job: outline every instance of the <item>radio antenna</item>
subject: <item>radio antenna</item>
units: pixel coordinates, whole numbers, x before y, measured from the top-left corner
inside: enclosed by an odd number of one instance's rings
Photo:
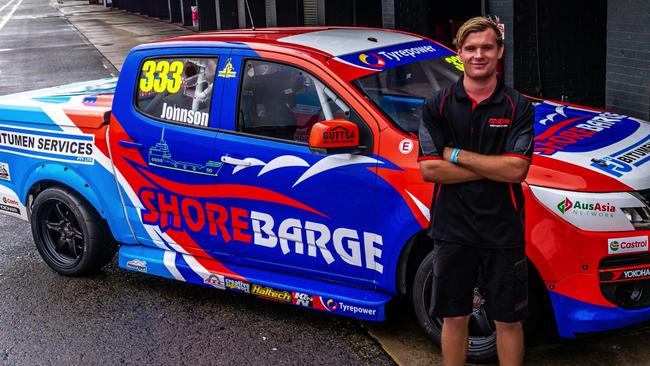
[[[255,28],[252,15],[251,13],[250,6],[248,0],[245,0],[245,3],[248,14],[251,24],[252,30],[255,30]]]

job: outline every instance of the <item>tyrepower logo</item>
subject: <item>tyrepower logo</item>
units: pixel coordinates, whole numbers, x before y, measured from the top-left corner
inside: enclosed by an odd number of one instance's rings
[[[359,314],[363,314],[373,316],[375,315],[377,310],[358,306],[350,305],[340,302],[339,304],[342,312],[346,313]]]
[[[574,202],[567,197],[566,197],[557,204],[557,209],[563,214],[571,214],[583,216],[584,215],[600,217],[613,217],[613,215],[616,211],[616,207],[609,203],[586,203],[578,201]]]
[[[382,68],[385,66],[385,62],[383,58],[374,53],[371,53],[367,54],[363,53],[359,55],[359,60],[363,63],[374,68]]]
[[[635,252],[644,252],[648,251],[648,236],[639,236],[637,237],[616,238],[608,239],[608,254],[632,253]]]

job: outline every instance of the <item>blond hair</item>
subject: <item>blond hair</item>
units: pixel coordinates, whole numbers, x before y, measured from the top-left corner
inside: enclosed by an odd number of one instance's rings
[[[488,29],[492,29],[495,33],[495,39],[498,47],[502,47],[503,43],[503,36],[498,26],[499,22],[499,17],[479,16],[470,19],[459,28],[454,43],[457,49],[460,50],[465,40],[471,33],[482,32]]]

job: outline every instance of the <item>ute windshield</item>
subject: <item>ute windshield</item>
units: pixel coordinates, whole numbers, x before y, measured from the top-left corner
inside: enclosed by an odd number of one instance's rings
[[[422,107],[424,100],[437,91],[457,81],[462,74],[462,64],[456,54],[451,56],[427,59],[405,64],[395,67],[354,80],[352,84],[368,97],[384,114],[393,123],[405,132],[417,133],[421,119]]]

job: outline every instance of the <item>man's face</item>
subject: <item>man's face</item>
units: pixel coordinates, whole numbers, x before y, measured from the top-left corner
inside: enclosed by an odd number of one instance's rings
[[[481,32],[475,32],[468,35],[459,51],[459,56],[463,62],[465,77],[478,80],[485,80],[490,78],[496,73],[497,61],[503,56],[503,47],[498,47],[496,40],[496,34],[491,28]]]

